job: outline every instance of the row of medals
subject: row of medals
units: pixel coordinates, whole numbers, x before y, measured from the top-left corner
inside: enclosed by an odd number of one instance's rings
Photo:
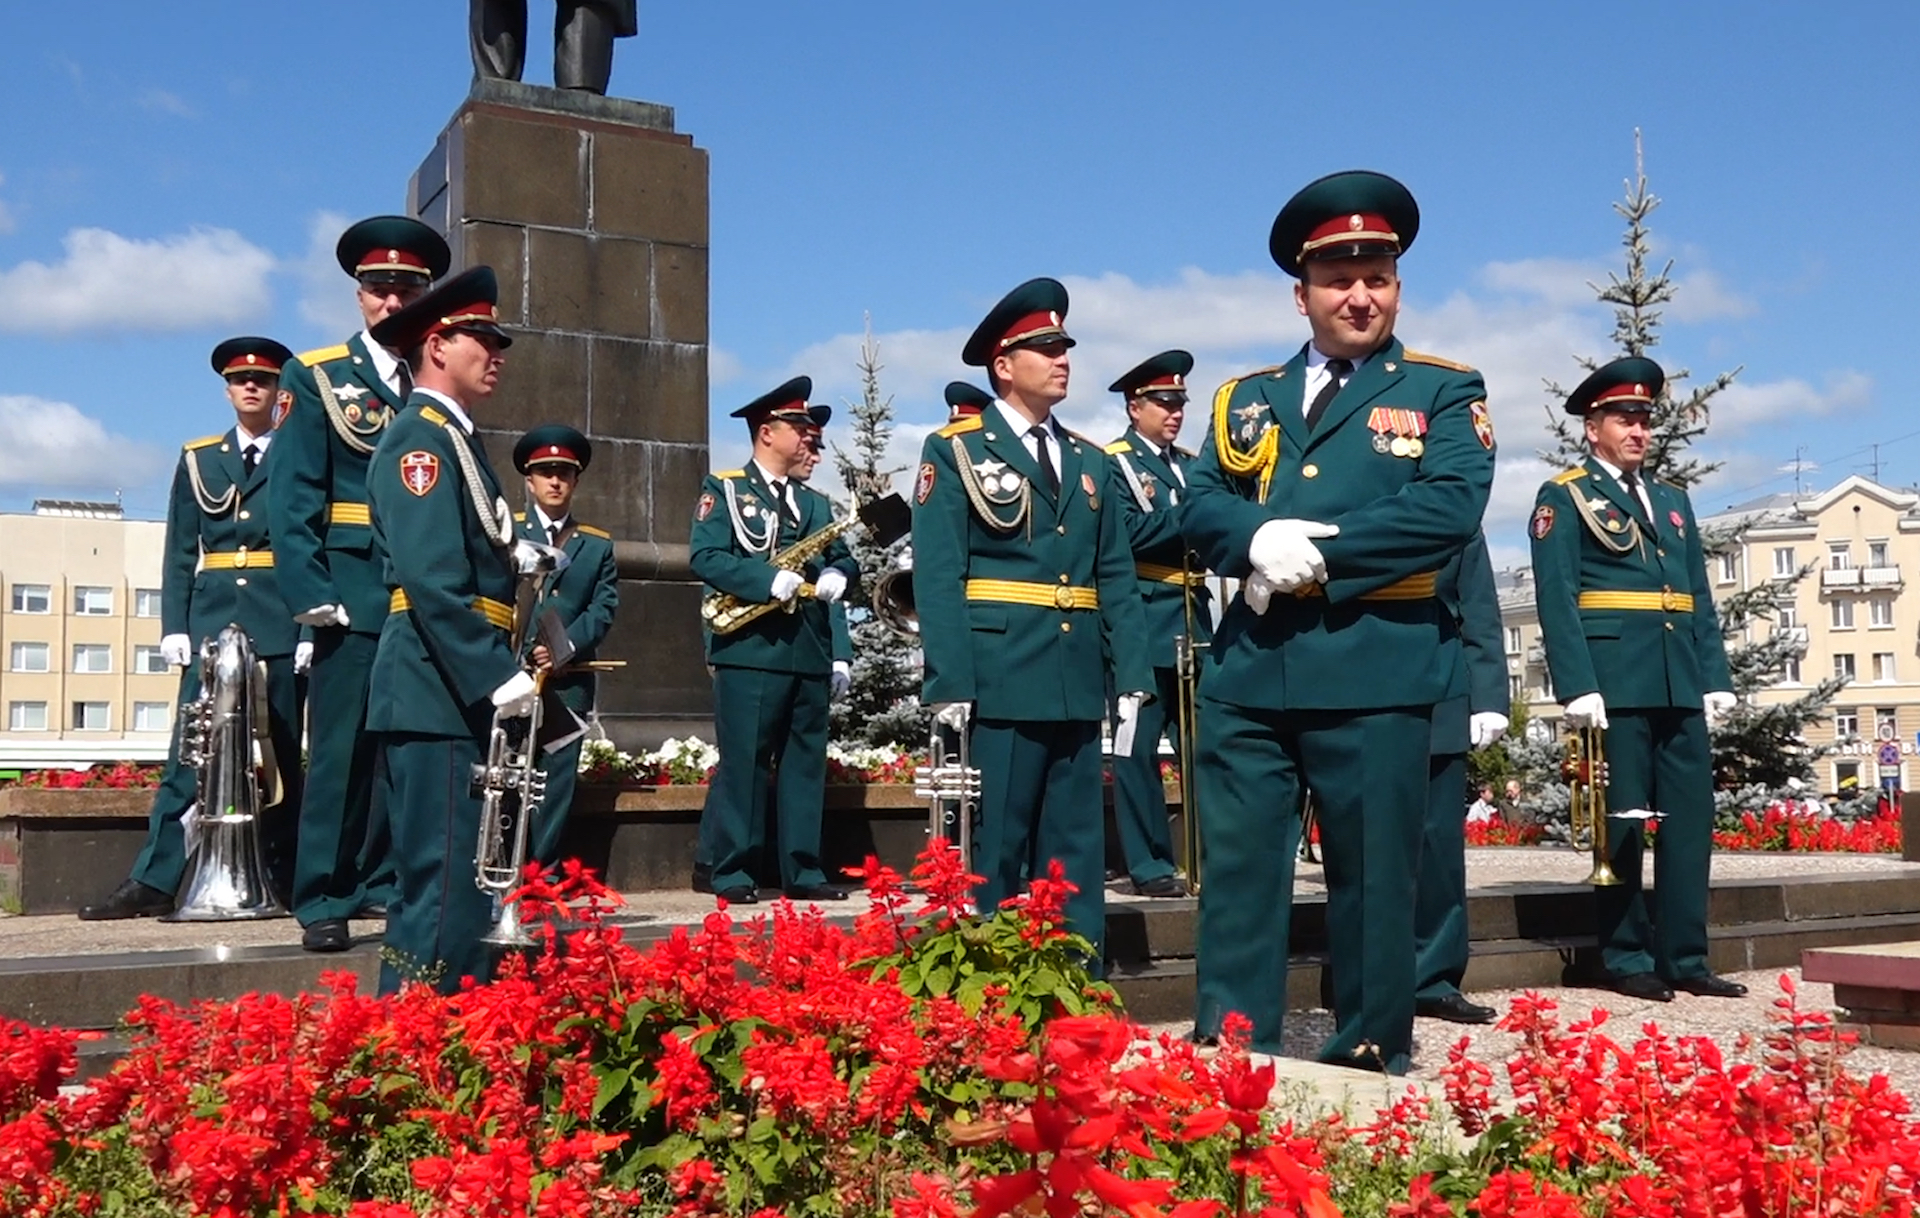
[[[1418,458],[1424,453],[1424,441],[1416,436],[1389,436],[1384,433],[1376,432],[1372,439],[1372,446],[1376,452],[1406,458]]]

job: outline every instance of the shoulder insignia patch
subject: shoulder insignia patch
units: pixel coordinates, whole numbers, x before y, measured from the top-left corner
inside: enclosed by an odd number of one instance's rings
[[[1440,367],[1463,373],[1470,373],[1476,371],[1471,366],[1456,362],[1433,354],[1421,352],[1404,347],[1402,357],[1406,361]]]
[[[577,532],[604,539],[611,540],[611,534],[607,531],[594,526],[583,524],[576,524],[575,528]]]
[[[1556,512],[1552,506],[1545,504],[1540,504],[1536,509],[1531,520],[1530,529],[1531,534],[1536,540],[1545,538],[1552,529]]]
[[[301,353],[297,358],[300,363],[309,367],[325,362],[349,357],[351,353],[347,344],[342,343]]]
[[[744,477],[744,469],[737,469],[733,470],[717,471],[710,476],[723,480]]]
[[[294,404],[294,397],[290,390],[283,388],[277,392],[272,413],[273,426],[277,429],[286,419],[290,414]]]
[[[1554,476],[1551,480],[1554,484],[1565,486],[1588,476],[1588,471],[1583,467],[1576,467]]]
[[[1105,446],[1104,452],[1109,455],[1119,455],[1131,451],[1131,446],[1129,441],[1122,439]]]
[[[421,409],[422,417],[432,424],[443,425],[448,422],[448,418],[432,406],[423,406]]]
[[[218,434],[204,437],[185,442],[183,449],[192,450],[199,449],[220,443],[223,439],[223,435]]]
[[[915,500],[917,504],[924,505],[927,501],[933,489],[936,477],[936,466],[930,462],[923,462],[919,469],[916,482]]]
[[[1492,449],[1494,445],[1494,433],[1489,412],[1485,400],[1477,400],[1470,405],[1470,414],[1473,428],[1476,436],[1485,448]]]
[[[402,482],[406,489],[417,497],[423,497],[431,491],[437,483],[440,472],[440,458],[435,454],[425,450],[413,450],[403,455],[400,460],[400,470]]]
[[[949,423],[934,433],[942,438],[946,438],[978,430],[984,427],[984,423],[980,415],[972,415]]]
[[[715,496],[710,492],[703,492],[697,502],[695,517],[696,521],[703,521],[707,519],[715,505]]]

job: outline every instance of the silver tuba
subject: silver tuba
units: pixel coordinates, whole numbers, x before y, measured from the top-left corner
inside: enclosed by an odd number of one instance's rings
[[[269,885],[260,830],[260,812],[282,800],[269,729],[266,668],[243,628],[231,623],[202,645],[200,660],[201,692],[182,712],[179,763],[196,769],[197,800],[183,817],[189,871],[175,910],[161,920],[172,922],[222,921],[273,918],[288,914]]]
[[[542,722],[541,701],[537,695],[530,716],[507,718],[496,710],[491,721],[486,759],[472,766],[470,790],[481,802],[475,861],[475,886],[493,897],[496,912],[493,925],[480,941],[500,947],[523,948],[535,945],[521,922],[518,905],[506,898],[521,886],[532,818],[540,813],[547,783],[538,758]],[[525,656],[535,620],[535,611],[551,578],[571,562],[567,553],[555,546],[519,539],[511,551],[517,583],[511,644],[515,657]]]

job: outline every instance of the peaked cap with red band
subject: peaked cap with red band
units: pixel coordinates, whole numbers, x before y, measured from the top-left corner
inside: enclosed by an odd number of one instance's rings
[[[1183,399],[1187,396],[1186,376],[1191,373],[1195,358],[1188,352],[1173,348],[1150,357],[1114,381],[1109,387],[1109,391],[1125,394],[1128,398],[1150,395],[1178,395]]]
[[[255,336],[240,336],[223,341],[213,349],[210,360],[213,369],[224,377],[253,371],[277,376],[284,365],[292,361],[294,357],[290,349],[272,339]]]
[[[995,400],[993,395],[965,381],[952,381],[945,387],[944,397],[950,411],[949,420],[980,415]]]
[[[525,433],[516,444],[512,455],[515,469],[525,476],[534,466],[553,464],[570,465],[583,471],[591,463],[592,449],[590,440],[575,428],[564,424],[544,424]]]
[[[1411,247],[1419,229],[1419,209],[1411,193],[1397,180],[1374,171],[1355,170],[1326,175],[1298,191],[1279,212],[1270,231],[1269,252],[1278,267],[1297,278],[1303,275],[1302,263],[1317,259],[1382,255],[1397,256]]]
[[[1069,307],[1067,289],[1056,280],[1042,276],[1025,282],[1003,297],[976,328],[963,347],[962,362],[970,366],[989,367],[995,357],[1018,347],[1057,341],[1070,348],[1076,344],[1062,327]]]
[[[763,422],[782,420],[798,424],[808,424],[823,428],[831,418],[832,408],[826,405],[810,405],[807,400],[811,393],[812,383],[809,376],[797,376],[732,412],[732,417],[748,420],[751,426],[756,428]]]
[[[1583,416],[1594,410],[1617,410],[1650,413],[1664,386],[1664,371],[1657,363],[1644,357],[1622,357],[1602,366],[1589,375],[1567,398],[1566,409],[1570,415]]]
[[[406,216],[384,215],[364,219],[347,228],[336,245],[337,262],[349,275],[368,283],[397,283],[423,286],[447,273],[452,257],[446,241],[428,225]]]
[[[395,351],[407,352],[433,334],[460,331],[490,335],[503,347],[511,345],[512,337],[498,325],[496,306],[499,285],[493,268],[482,265],[461,272],[375,325],[370,332],[374,340]]]

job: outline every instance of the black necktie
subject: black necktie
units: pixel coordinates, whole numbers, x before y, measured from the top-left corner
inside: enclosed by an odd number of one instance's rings
[[[546,527],[550,545],[558,546],[560,534],[562,530],[561,524],[557,523],[551,523]]]
[[[398,395],[403,405],[410,396],[413,387],[410,370],[406,362],[402,360],[396,365],[396,378],[398,386]]]
[[[1621,481],[1628,492],[1636,515],[1643,523],[1651,524],[1646,505],[1642,501],[1639,481],[1633,472],[1622,472]]]
[[[246,476],[250,477],[257,466],[259,454],[258,446],[246,446],[243,451],[243,467]]]
[[[1329,378],[1309,405],[1305,418],[1309,432],[1315,427],[1342,387],[1343,381],[1353,370],[1352,362],[1342,358],[1328,359],[1325,368]]]
[[[1036,456],[1046,485],[1051,493],[1057,496],[1060,488],[1059,477],[1049,449],[1048,441],[1048,428],[1040,423],[1030,428],[1029,433],[1036,441]]]
[[[786,481],[777,479],[772,481],[770,485],[775,497],[779,518],[785,523],[798,527],[798,522],[789,502],[787,493],[788,487]]]

